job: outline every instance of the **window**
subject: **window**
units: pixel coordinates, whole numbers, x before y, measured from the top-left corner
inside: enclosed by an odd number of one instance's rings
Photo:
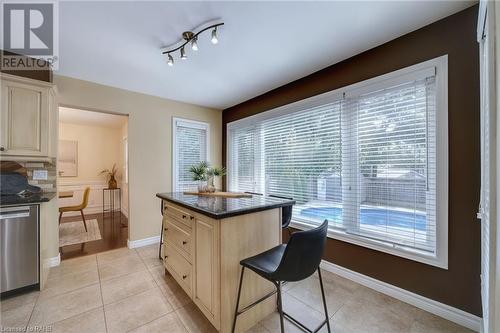
[[[260,114],[228,124],[228,188],[233,191],[249,191],[293,197],[298,203],[294,206],[293,221],[295,226],[305,228],[319,224],[326,218],[329,222],[329,233],[331,237],[445,268],[447,267],[447,107],[446,103],[447,85],[447,56],[439,58]]]
[[[193,180],[188,168],[202,161],[208,161],[209,151],[209,124],[207,123],[177,118],[173,118],[173,140],[174,144],[173,151],[173,191],[179,191],[192,190],[197,188],[197,183]]]

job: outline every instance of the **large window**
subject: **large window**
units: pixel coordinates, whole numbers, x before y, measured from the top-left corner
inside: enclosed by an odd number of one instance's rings
[[[208,149],[209,145],[209,124],[207,123],[177,118],[173,118],[173,180],[173,191],[179,191],[192,190],[197,188],[197,183],[193,181],[189,169],[192,165],[199,163],[201,161],[208,161],[209,153]]]
[[[447,110],[446,101],[447,61],[445,56],[433,60],[235,122],[228,124],[228,188],[234,191],[248,191],[293,197],[298,203],[294,206],[293,222],[295,226],[305,228],[316,225],[326,219],[330,222],[330,236],[441,267],[447,267]]]

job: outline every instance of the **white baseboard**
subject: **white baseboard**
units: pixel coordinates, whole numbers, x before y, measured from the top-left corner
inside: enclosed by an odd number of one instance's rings
[[[48,267],[55,267],[60,265],[61,260],[60,253],[55,257],[49,258],[47,260]]]
[[[439,302],[411,292],[395,286],[370,277],[329,262],[322,259],[321,268],[375,290],[438,316],[480,333],[481,322],[483,320],[479,317],[448,305]]]
[[[137,248],[142,247],[149,245],[155,244],[159,244],[160,240],[160,236],[158,235],[159,236],[155,236],[143,239],[133,241],[127,240],[127,245],[129,249]]]

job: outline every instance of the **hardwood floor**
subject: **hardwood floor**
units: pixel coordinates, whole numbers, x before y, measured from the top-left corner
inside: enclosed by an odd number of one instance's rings
[[[61,258],[63,260],[97,253],[127,246],[128,232],[128,219],[120,212],[114,212],[113,216],[108,211],[104,217],[102,213],[85,215],[85,220],[97,219],[102,239],[79,244],[64,246],[60,248]],[[61,223],[80,221],[82,220],[81,216],[71,216],[65,217],[64,214]],[[121,223],[120,220],[120,214],[121,216]]]

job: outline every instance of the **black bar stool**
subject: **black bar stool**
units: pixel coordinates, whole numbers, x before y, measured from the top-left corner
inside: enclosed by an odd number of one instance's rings
[[[290,237],[292,235],[291,230],[289,227],[290,223],[291,223],[293,207],[291,204],[290,206],[288,206],[282,207],[282,229],[287,229],[289,234]],[[293,198],[275,195],[269,195],[269,197],[271,197],[283,199],[293,200]]]
[[[326,220],[317,228],[305,231],[296,232],[292,234],[288,244],[282,244],[255,256],[243,260],[239,263],[242,266],[232,329],[233,333],[235,332],[237,316],[243,313],[259,303],[277,293],[277,305],[280,317],[281,332],[284,333],[284,318],[286,318],[304,331],[312,333],[317,332],[326,324],[329,333],[331,332],[321,273],[319,266],[321,261],[326,241],[328,226],[328,221]],[[325,319],[316,329],[311,330],[283,311],[282,307],[281,284],[283,281],[289,282],[300,281],[305,279],[312,275],[316,270],[318,273],[324,309],[325,315]],[[245,268],[248,268],[265,279],[271,282],[276,286],[276,290],[240,310],[239,306],[242,284]]]

